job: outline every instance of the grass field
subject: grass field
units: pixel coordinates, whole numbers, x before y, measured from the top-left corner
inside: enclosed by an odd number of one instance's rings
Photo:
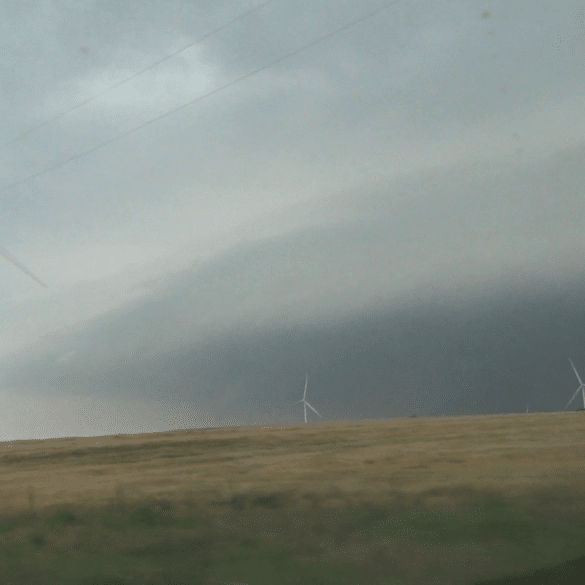
[[[467,584],[555,565],[582,557],[585,543],[584,424],[583,413],[535,413],[514,415],[348,421],[281,428],[253,427],[0,443],[0,583],[93,584],[304,584]]]

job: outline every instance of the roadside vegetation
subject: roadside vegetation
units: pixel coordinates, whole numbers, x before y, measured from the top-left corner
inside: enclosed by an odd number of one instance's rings
[[[126,501],[121,483],[106,506],[70,505],[36,511],[31,492],[28,511],[0,519],[0,583],[18,585],[47,584],[74,585],[174,585],[183,584],[314,585],[470,584],[505,576],[517,575],[541,568],[564,575],[562,583],[571,583],[571,569],[576,572],[585,547],[585,522],[567,511],[568,496],[556,491],[542,492],[528,502],[458,488],[469,497],[456,509],[430,509],[420,504],[429,494],[421,494],[418,500],[397,493],[392,508],[366,502],[333,508],[323,507],[323,497],[310,493],[236,494],[227,499],[203,504],[195,497],[175,501],[143,498],[132,502]],[[512,580],[497,583],[557,583],[552,577],[549,581]],[[335,493],[341,503],[345,494]]]

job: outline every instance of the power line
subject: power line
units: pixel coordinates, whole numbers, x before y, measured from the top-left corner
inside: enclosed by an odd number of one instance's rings
[[[263,3],[248,11],[242,14],[225,24],[197,40],[170,54],[158,61],[140,70],[129,77],[111,86],[107,89],[81,102],[67,110],[44,122],[26,131],[2,145],[3,148],[27,136],[33,132],[45,126],[54,122],[62,117],[79,108],[99,97],[120,86],[182,52],[226,28],[232,24],[265,6],[273,2],[275,0],[268,0]]]
[[[372,17],[386,9],[400,2],[402,0],[394,0],[379,8],[313,41],[292,52],[285,55],[208,93],[201,96],[179,107],[169,111],[111,139],[101,143],[90,149],[79,154],[73,156],[59,163],[0,189],[0,193],[4,192],[12,188],[20,185],[32,179],[43,175],[95,151],[133,133],[147,126],[179,111],[219,92],[262,71],[323,41],[351,27]]]

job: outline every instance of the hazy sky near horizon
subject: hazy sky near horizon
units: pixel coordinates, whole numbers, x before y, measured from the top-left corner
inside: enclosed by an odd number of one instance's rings
[[[377,14],[256,73],[261,68],[390,3],[379,0],[275,0],[115,89],[106,89],[202,37],[262,3],[232,0],[123,3],[97,0],[7,1],[0,6],[0,243],[48,287],[44,288],[0,255],[0,440],[163,430],[167,428],[241,423],[287,415],[302,421],[302,406],[286,406],[301,397],[305,371],[324,381],[336,362],[353,363],[346,350],[323,366],[318,355],[307,355],[308,339],[343,323],[358,323],[363,314],[409,311],[439,303],[458,306],[515,289],[529,293],[536,282],[551,295],[582,270],[585,246],[585,60],[585,8],[579,0],[451,2],[396,1]],[[417,385],[402,378],[387,397],[377,393],[385,417],[409,408]],[[338,417],[355,399],[352,388],[339,386],[326,396]],[[316,381],[307,398],[326,419],[335,416],[325,406]],[[276,334],[291,363],[270,356],[269,336]],[[32,179],[25,179],[127,133],[123,137]],[[98,94],[97,98],[18,139],[23,134]],[[374,388],[382,370],[379,362],[369,364]],[[573,372],[567,371],[567,401],[573,392]]]

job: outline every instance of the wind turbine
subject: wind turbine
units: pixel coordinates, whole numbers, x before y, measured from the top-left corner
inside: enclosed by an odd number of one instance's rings
[[[570,400],[565,407],[565,411],[567,408],[575,398],[579,392],[580,390],[582,393],[584,409],[585,409],[585,385],[581,380],[577,371],[571,360],[569,358],[569,360],[578,380],[580,384],[579,388],[576,391]]]
[[[322,418],[320,414],[306,401],[306,396],[308,380],[308,375],[307,373],[306,378],[306,379],[303,399],[302,399],[296,403],[303,403],[304,405],[304,415],[305,423],[307,423],[307,406],[312,410],[320,417]]]
[[[4,256],[5,258],[17,267],[21,269],[25,273],[32,278],[38,283],[46,288],[48,287],[33,274],[21,263],[5,248],[2,246],[0,246],[0,255]]]

